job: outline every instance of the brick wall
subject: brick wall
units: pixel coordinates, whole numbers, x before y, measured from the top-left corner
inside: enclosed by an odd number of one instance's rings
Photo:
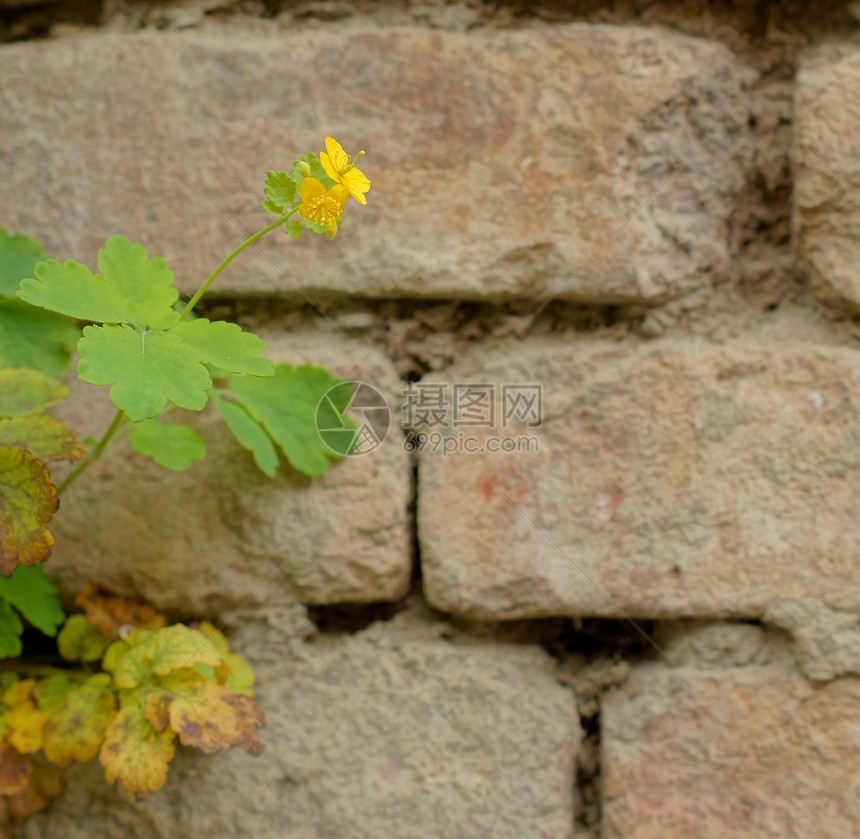
[[[208,414],[196,420],[211,454],[185,474],[165,474],[120,447],[64,496],[49,572],[69,597],[90,578],[145,597],[178,615],[229,618],[234,639],[259,673],[259,701],[268,718],[264,755],[179,756],[166,789],[138,808],[121,802],[92,765],[68,770],[68,793],[17,829],[21,837],[297,837],[369,839],[672,839],[676,837],[844,839],[860,824],[860,269],[860,36],[852,4],[583,2],[570,4],[243,2],[0,3],[0,195],[4,227],[43,239],[50,254],[90,263],[108,235],[122,233],[169,259],[183,291],[191,292],[227,249],[264,224],[258,195],[266,169],[285,167],[330,132],[365,157],[373,189],[332,243],[271,237],[224,272],[203,313],[231,316],[263,334],[276,361],[311,362],[378,389],[393,411],[386,442],[313,481],[286,472],[269,482]],[[111,418],[104,392],[75,387],[62,418],[95,437]],[[539,395],[537,415],[515,393]]]

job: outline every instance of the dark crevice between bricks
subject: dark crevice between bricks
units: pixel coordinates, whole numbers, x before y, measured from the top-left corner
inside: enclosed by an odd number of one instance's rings
[[[321,335],[329,334],[333,344],[340,342],[347,348],[350,341],[377,347],[388,356],[403,381],[414,382],[431,372],[443,371],[460,359],[474,345],[495,349],[506,343],[512,349],[520,340],[538,337],[586,334],[592,337],[627,334],[636,330],[647,309],[640,305],[577,303],[555,300],[545,305],[542,300],[521,299],[501,302],[401,299],[362,300],[341,298],[317,302],[317,307],[274,297],[249,296],[236,299],[217,296],[217,290],[198,307],[197,313],[210,318],[235,320],[246,329],[254,331],[270,328],[288,332],[313,331]]]

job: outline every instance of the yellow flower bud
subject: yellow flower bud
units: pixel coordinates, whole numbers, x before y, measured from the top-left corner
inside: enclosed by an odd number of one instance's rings
[[[311,174],[311,168],[307,161],[301,160],[298,164],[298,168],[301,173],[304,177],[309,177]]]

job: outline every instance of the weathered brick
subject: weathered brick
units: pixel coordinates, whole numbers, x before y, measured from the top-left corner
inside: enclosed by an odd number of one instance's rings
[[[230,222],[250,233],[268,222],[259,206],[266,169],[289,168],[298,154],[321,148],[324,134],[335,134],[352,153],[366,147],[365,169],[374,183],[366,209],[351,202],[337,241],[265,241],[272,261],[253,251],[219,278],[219,293],[331,294],[471,298],[542,297],[570,278],[561,296],[589,301],[656,300],[698,288],[725,272],[746,223],[748,172],[754,150],[747,133],[745,85],[756,77],[721,45],[653,29],[574,25],[466,34],[404,28],[362,28],[222,36],[202,33],[111,34],[6,46],[0,52],[0,163],[5,173],[0,189],[6,227],[44,238],[52,255],[94,264],[96,251],[110,234],[122,233],[169,259],[184,290],[194,289],[230,247],[245,238]]]
[[[635,666],[626,684],[604,699],[602,712],[603,838],[608,839],[762,839],[793,839],[797,837],[836,839],[855,835],[860,818],[860,749],[856,727],[860,680],[847,678],[814,687],[798,673],[789,657],[763,646],[753,659],[722,663],[681,659],[674,668],[663,663]],[[712,627],[707,630],[726,656],[739,627]],[[741,627],[744,642],[753,627]]]
[[[855,310],[860,310],[860,278],[857,267],[860,262],[860,50],[854,49],[834,56],[831,52],[813,57],[799,71],[795,99],[795,140],[793,152],[794,179],[793,200],[793,230],[797,255],[824,297]]]
[[[860,502],[857,490],[860,465],[860,353],[853,349],[802,344],[785,338],[769,345],[746,338],[720,345],[685,337],[654,342],[538,339],[515,344],[485,364],[495,348],[481,348],[443,375],[428,377],[427,382],[537,383],[543,385],[544,417],[542,427],[448,429],[436,448],[459,435],[474,435],[482,446],[490,436],[537,437],[540,452],[440,454],[425,446],[419,465],[419,528],[425,593],[435,607],[463,615],[498,618],[558,615],[715,616],[760,616],[772,601],[788,597],[806,597],[836,609],[855,610],[860,583]]]

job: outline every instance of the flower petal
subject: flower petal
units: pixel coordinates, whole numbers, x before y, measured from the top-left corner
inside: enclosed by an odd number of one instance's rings
[[[324,186],[320,181],[313,177],[307,177],[302,179],[299,185],[299,192],[303,202],[306,203],[323,196],[327,193]]]
[[[359,170],[354,167],[343,175],[341,180],[355,200],[362,204],[367,204],[366,200],[363,194],[370,189],[371,183],[369,179]]]
[[[342,205],[347,201],[350,194],[348,187],[342,184],[334,184],[329,191],[328,195]]]

